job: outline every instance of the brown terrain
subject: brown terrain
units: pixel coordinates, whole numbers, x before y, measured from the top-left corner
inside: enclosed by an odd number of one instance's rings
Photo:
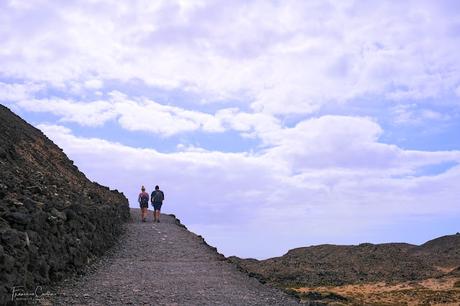
[[[460,234],[444,236],[427,242],[419,246],[402,243],[374,244],[366,243],[354,246],[321,245],[294,249],[282,256],[265,260],[245,259],[230,256],[229,260],[238,265],[241,269],[265,282],[284,289],[305,300],[314,300],[325,304],[340,305],[354,304],[377,305],[410,305],[427,304],[460,305]]]

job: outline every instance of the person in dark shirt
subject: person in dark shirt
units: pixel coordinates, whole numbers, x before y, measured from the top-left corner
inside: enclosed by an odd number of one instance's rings
[[[141,209],[141,216],[142,222],[146,222],[146,220],[148,209],[149,196],[147,192],[146,193],[145,188],[143,185],[141,188],[141,192],[138,197],[138,201]]]
[[[151,202],[154,208],[154,221],[152,222],[155,222],[159,223],[160,221],[160,212],[162,204],[164,200],[164,195],[163,191],[160,190],[158,185],[157,185],[151,195]]]

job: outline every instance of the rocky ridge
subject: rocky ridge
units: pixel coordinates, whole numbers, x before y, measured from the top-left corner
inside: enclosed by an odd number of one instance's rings
[[[283,256],[263,260],[249,259],[243,259],[231,256],[228,260],[234,263],[243,271],[269,284],[286,289],[298,288],[333,287],[357,284],[367,284],[381,282],[392,284],[407,282],[417,282],[429,279],[454,278],[460,276],[460,233],[433,239],[419,246],[405,243],[395,243],[377,244],[365,243],[353,246],[323,245],[297,248],[289,251]],[[341,298],[336,295],[332,300]]]
[[[353,284],[362,282],[385,281],[392,282],[423,279],[440,276],[460,266],[460,234],[439,237],[419,246],[403,243],[395,243],[377,244],[365,243],[354,246],[322,245],[298,248],[289,251],[283,256],[264,260],[248,259],[241,259],[237,257],[230,257],[229,260],[236,264],[242,269],[258,277],[264,281],[277,284],[285,287],[294,286],[312,286]]]
[[[0,303],[10,299],[13,288],[32,289],[40,285],[61,279],[69,274],[80,270],[89,262],[103,253],[112,246],[122,232],[124,223],[129,217],[128,201],[123,194],[90,181],[59,148],[40,131],[27,123],[4,106],[0,105]]]

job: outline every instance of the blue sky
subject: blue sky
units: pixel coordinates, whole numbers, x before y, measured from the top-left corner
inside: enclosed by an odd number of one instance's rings
[[[0,1],[0,101],[40,129],[66,152],[89,178],[124,192],[134,208],[140,185],[146,185],[149,190],[158,183],[166,193],[165,212],[174,213],[192,230],[202,235],[226,255],[262,258],[281,255],[291,248],[320,243],[348,243],[402,241],[420,243],[440,235],[455,233],[460,215],[460,119],[460,6],[457,1],[234,1],[229,5],[227,1],[140,1],[120,2],[101,0],[67,1]]]

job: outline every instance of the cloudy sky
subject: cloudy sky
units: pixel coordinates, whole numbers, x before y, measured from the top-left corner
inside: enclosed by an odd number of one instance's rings
[[[144,183],[149,191],[158,183],[167,195],[163,211],[176,214],[190,229],[199,234],[226,255],[261,258],[282,255],[290,248],[323,243],[346,244],[404,241],[418,244],[435,237],[459,231],[460,200],[460,5],[458,1],[170,1],[117,1],[99,0],[77,1],[34,1],[0,0],[0,102],[40,129],[66,152],[89,178],[124,192],[133,207],[137,207],[137,194]]]

